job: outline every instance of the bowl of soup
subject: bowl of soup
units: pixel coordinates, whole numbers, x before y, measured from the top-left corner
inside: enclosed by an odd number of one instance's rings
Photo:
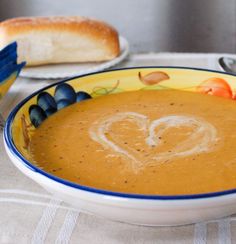
[[[118,221],[150,226],[161,225],[179,225],[219,218],[236,212],[236,151],[234,147],[236,143],[236,77],[222,72],[201,69],[177,67],[135,67],[94,73],[65,80],[39,90],[25,99],[13,109],[7,120],[4,132],[5,148],[11,160],[19,170],[57,197],[83,211]]]

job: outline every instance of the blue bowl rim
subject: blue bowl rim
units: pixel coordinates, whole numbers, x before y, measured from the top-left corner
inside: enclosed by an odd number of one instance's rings
[[[114,69],[100,71],[82,75],[72,77],[57,82],[40,89],[28,96],[15,106],[8,116],[4,129],[4,139],[7,146],[11,153],[19,160],[28,168],[32,171],[57,182],[70,187],[88,192],[95,193],[105,196],[109,197],[119,197],[129,199],[157,200],[186,200],[201,199],[217,197],[236,193],[236,188],[231,189],[229,190],[198,194],[172,195],[160,195],[138,194],[117,192],[109,191],[82,185],[75,183],[69,181],[48,173],[39,168],[32,164],[18,151],[12,139],[11,126],[14,119],[17,113],[22,106],[28,101],[39,93],[59,84],[78,78],[98,74],[125,70],[136,69],[150,69],[154,68],[163,69],[180,69],[200,71],[223,74],[223,75],[236,76],[236,75],[229,73],[216,70],[207,69],[190,67],[178,66],[136,66],[134,67],[130,67]]]

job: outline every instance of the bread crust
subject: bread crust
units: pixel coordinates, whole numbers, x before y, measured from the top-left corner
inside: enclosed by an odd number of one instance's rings
[[[59,16],[55,17],[23,17],[11,19],[4,21],[0,23],[0,46],[2,47],[10,42],[15,40],[22,39],[22,35],[26,39],[28,34],[33,35],[44,34],[49,36],[54,34],[61,35],[66,34],[68,39],[69,35],[74,37],[78,36],[78,37],[86,39],[94,43],[94,45],[101,49],[100,51],[100,57],[94,57],[93,61],[91,57],[83,60],[83,59],[78,58],[78,62],[95,61],[102,61],[111,59],[115,57],[120,53],[119,38],[117,31],[113,27],[106,23],[102,21],[87,18],[78,16],[73,16],[68,17],[64,16]],[[26,60],[28,65],[32,65],[43,64],[43,62],[31,62],[31,60]],[[53,60],[49,63],[56,63],[61,62],[61,60]],[[67,56],[66,62],[70,62]],[[76,41],[75,37],[72,42]],[[104,49],[103,54],[101,50]],[[49,62],[47,59],[45,62]],[[73,59],[72,62],[76,62]]]

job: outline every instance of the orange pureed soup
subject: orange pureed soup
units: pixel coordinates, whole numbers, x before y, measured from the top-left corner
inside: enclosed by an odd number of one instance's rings
[[[70,181],[84,185],[101,189],[130,193],[171,195],[182,194],[195,194],[226,190],[236,188],[236,104],[233,100],[195,93],[171,90],[164,90],[160,91],[137,91],[108,95],[74,104],[61,110],[48,118],[35,130],[30,143],[30,151],[34,162],[46,171]]]

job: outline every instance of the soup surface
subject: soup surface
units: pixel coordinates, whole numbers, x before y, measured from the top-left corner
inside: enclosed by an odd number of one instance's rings
[[[236,102],[228,99],[195,93],[171,90],[162,91],[140,91],[128,92],[104,96],[74,104],[61,110],[48,118],[36,129],[30,143],[30,151],[34,162],[46,171],[60,177],[79,184],[112,191],[131,193],[171,195],[205,193],[236,188]]]

